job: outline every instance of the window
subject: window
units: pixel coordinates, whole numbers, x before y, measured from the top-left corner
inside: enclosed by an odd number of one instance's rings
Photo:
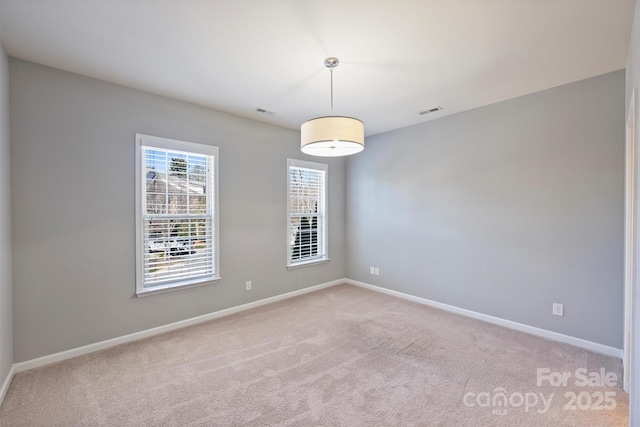
[[[217,181],[217,170],[218,148],[211,146],[137,134],[136,139],[136,227],[137,263],[136,294],[143,295],[210,283],[219,279],[218,260]]]
[[[327,165],[318,163],[288,159],[288,233],[287,237],[288,267],[295,267],[308,264],[328,261],[327,246],[327,221],[326,217],[327,201]]]

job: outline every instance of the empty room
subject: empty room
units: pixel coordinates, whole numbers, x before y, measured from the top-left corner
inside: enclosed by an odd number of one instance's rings
[[[637,0],[299,1],[0,0],[0,426],[640,426],[640,131],[640,7]]]

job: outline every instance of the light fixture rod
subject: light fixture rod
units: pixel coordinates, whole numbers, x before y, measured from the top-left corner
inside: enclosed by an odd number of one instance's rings
[[[330,70],[331,89],[331,116],[334,116],[334,106],[333,87],[333,67],[331,67]]]
[[[330,72],[331,102],[331,116],[334,116],[334,108],[333,85],[333,69],[339,65],[339,59],[334,57],[330,57],[325,59],[324,63],[327,68],[329,68]]]

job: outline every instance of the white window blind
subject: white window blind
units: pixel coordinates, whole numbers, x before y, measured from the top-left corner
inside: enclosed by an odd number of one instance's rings
[[[142,135],[137,135],[139,201],[138,228],[138,279],[137,290],[139,294],[198,284],[218,279],[217,262],[216,173],[217,147],[209,146]]]
[[[288,159],[288,234],[287,238],[288,246],[288,266],[294,266],[307,263],[327,260],[326,188],[327,174],[327,165],[318,163]]]

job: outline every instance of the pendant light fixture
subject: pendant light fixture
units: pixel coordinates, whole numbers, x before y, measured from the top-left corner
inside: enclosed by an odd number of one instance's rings
[[[318,117],[310,120],[302,124],[301,129],[301,151],[306,154],[317,156],[330,157],[344,156],[358,153],[364,149],[364,122],[354,118],[333,115],[333,69],[339,65],[339,59],[334,57],[330,57],[324,60],[325,66],[330,69],[331,81],[331,116]]]

